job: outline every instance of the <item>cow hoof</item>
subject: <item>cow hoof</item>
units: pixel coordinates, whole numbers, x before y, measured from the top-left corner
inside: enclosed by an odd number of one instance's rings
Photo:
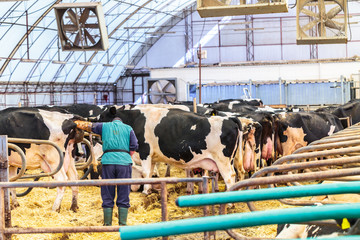
[[[149,195],[153,192],[151,190],[147,190],[146,192],[145,189],[142,193],[147,196],[148,195]]]
[[[193,195],[195,194],[191,191],[187,191],[187,193],[186,191],[187,195]]]
[[[77,212],[79,208],[77,205],[72,205],[70,208],[70,210],[74,211],[72,212]]]
[[[11,210],[12,210],[20,206],[21,205],[17,202],[12,204],[11,205]]]

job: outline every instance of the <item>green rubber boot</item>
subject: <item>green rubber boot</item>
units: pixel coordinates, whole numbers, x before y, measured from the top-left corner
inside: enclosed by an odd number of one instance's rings
[[[112,224],[112,218],[113,212],[113,208],[103,208],[104,218],[104,226],[111,226]]]
[[[124,225],[128,225],[125,223],[127,222],[128,208],[125,208],[119,207],[118,210],[119,224],[120,226]]]

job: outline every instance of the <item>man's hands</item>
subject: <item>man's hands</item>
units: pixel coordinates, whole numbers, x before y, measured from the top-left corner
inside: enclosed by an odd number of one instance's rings
[[[75,120],[74,122],[77,126],[77,128],[81,129],[88,132],[91,132],[92,123],[90,122],[78,120]]]

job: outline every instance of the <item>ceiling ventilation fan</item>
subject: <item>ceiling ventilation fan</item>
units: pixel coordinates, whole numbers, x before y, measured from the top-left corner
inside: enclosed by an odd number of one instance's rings
[[[62,3],[54,6],[58,29],[58,34],[61,41],[62,50],[69,50],[73,51],[80,50],[84,51],[89,50],[93,51],[96,50],[106,50],[108,47],[108,39],[104,16],[100,2],[91,2],[87,3],[83,2],[81,3]]]
[[[297,7],[297,44],[316,44],[339,43],[347,43],[347,4],[346,0],[299,0]]]
[[[155,104],[161,103],[166,104],[170,102],[175,102],[176,100],[176,82],[173,78],[173,80],[158,79],[159,80],[149,79],[148,80],[148,92],[149,102]]]

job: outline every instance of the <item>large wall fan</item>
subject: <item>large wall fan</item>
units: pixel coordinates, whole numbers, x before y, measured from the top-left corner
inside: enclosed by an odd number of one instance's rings
[[[148,97],[149,103],[158,104],[158,103],[162,103],[166,104],[170,102],[175,102],[176,100],[176,80],[174,79],[148,79],[147,83],[148,85]]]
[[[347,43],[347,0],[299,0],[297,6],[297,44],[316,44],[339,43]]]
[[[69,50],[73,51],[80,50],[106,50],[108,47],[108,39],[104,16],[100,2],[84,2],[80,3],[62,3],[54,6],[58,29],[58,34],[61,41],[62,50]]]

